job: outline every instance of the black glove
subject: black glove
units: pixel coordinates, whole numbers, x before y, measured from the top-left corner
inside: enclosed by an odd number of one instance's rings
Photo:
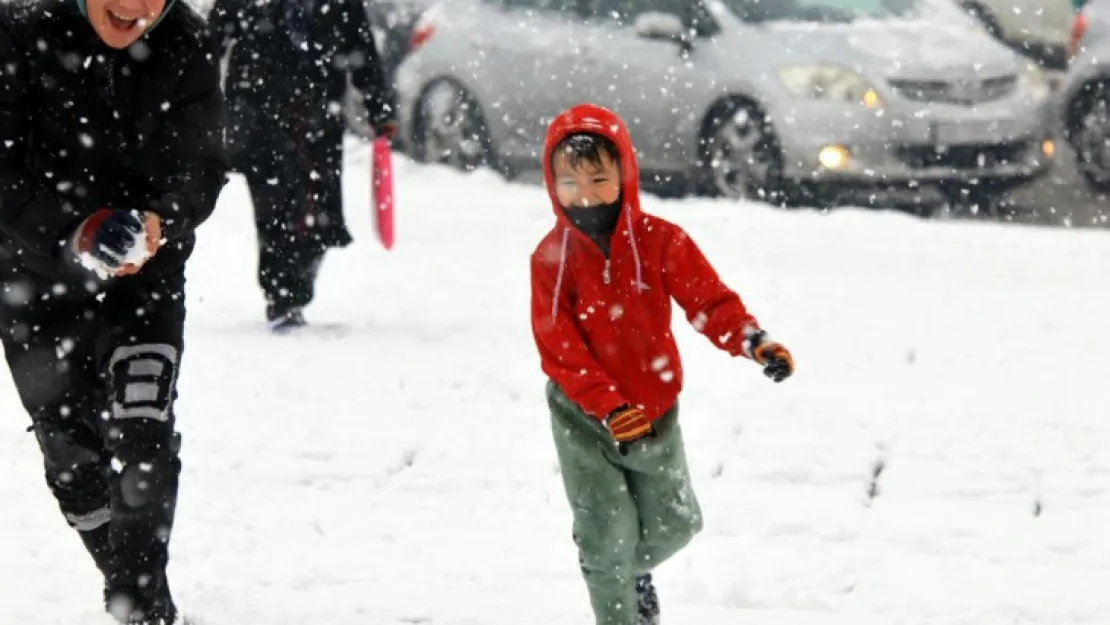
[[[371,97],[366,99],[365,104],[370,127],[376,137],[392,138],[397,133],[396,107],[382,97]]]
[[[79,225],[73,237],[73,249],[78,256],[89,255],[92,261],[90,268],[102,275],[112,275],[121,268],[128,256],[136,246],[145,245],[143,222],[137,211],[99,209]]]
[[[397,124],[391,120],[390,121],[380,122],[371,126],[371,128],[375,137],[381,137],[391,139],[395,137],[397,133]]]

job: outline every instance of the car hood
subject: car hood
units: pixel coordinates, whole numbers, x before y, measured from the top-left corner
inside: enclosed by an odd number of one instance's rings
[[[929,21],[891,20],[871,20],[842,24],[771,22],[755,27],[763,50],[779,64],[831,63],[845,66],[869,77],[898,78],[928,80],[985,77],[1017,72],[1021,66],[1015,54],[985,34],[967,26],[944,26]]]

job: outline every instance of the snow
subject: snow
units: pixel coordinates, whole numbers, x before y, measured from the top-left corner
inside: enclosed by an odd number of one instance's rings
[[[666,622],[744,625],[1104,623],[1110,608],[1110,426],[1108,305],[1110,250],[1105,233],[958,222],[928,222],[898,214],[845,209],[826,214],[704,200],[663,201],[646,196],[644,208],[684,225],[770,331],[793,350],[800,369],[794,378],[775,386],[750,362],[730,359],[689,327],[676,307],[676,327],[688,374],[681,419],[707,528],[690,547],[656,572]],[[251,208],[243,181],[235,177],[201,236],[190,270],[188,338],[177,409],[185,463],[170,573],[179,604],[202,624],[300,624],[568,625],[592,623],[576,560],[529,323],[527,256],[553,219],[544,192],[533,185],[505,183],[487,171],[466,175],[397,158],[398,244],[391,253],[380,249],[369,226],[365,145],[348,153],[347,202],[357,244],[330,256],[323,269],[310,332],[278,338],[265,333],[255,276]],[[43,482],[38,452],[9,379],[0,383],[0,624],[103,624],[96,569],[64,523]],[[880,463],[875,497],[867,496]]]

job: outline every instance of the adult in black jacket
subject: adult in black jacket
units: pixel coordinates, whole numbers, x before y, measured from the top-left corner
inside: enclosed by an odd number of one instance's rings
[[[222,51],[230,48],[225,85],[229,116],[228,145],[234,169],[245,176],[253,199],[259,247],[258,280],[266,300],[266,314],[271,328],[278,331],[304,325],[302,310],[313,298],[317,272],[327,248],[347,246],[352,240],[344,220],[341,177],[344,129],[343,105],[349,81],[365,98],[371,128],[379,134],[392,132],[394,93],[384,79],[363,0],[216,0],[209,17],[210,29]]]
[[[76,529],[105,578],[105,606],[123,623],[169,625],[177,614],[166,579],[167,547],[174,519],[180,463],[173,410],[185,319],[184,266],[194,246],[194,230],[210,216],[229,168],[222,137],[225,123],[218,64],[202,19],[183,4],[165,0],[28,0],[0,3],[0,320],[0,332],[6,361],[44,457],[46,479],[68,524]]]

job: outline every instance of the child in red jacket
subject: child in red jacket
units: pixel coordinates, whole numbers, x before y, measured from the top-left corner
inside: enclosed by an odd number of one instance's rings
[[[701,511],[691,485],[677,415],[677,398],[683,385],[683,370],[671,327],[671,298],[677,301],[694,327],[727,353],[755,360],[776,383],[791,375],[795,367],[790,353],[762,330],[736,294],[725,285],[688,235],[677,225],[640,211],[638,169],[630,139],[621,119],[605,108],[586,104],[565,111],[551,123],[546,136],[543,169],[557,224],[542,240],[531,257],[532,325],[544,372],[550,377],[547,392],[555,441],[565,488],[574,516],[574,536],[597,625],[658,625],[659,605],[649,572],[685,546],[702,527]]]

